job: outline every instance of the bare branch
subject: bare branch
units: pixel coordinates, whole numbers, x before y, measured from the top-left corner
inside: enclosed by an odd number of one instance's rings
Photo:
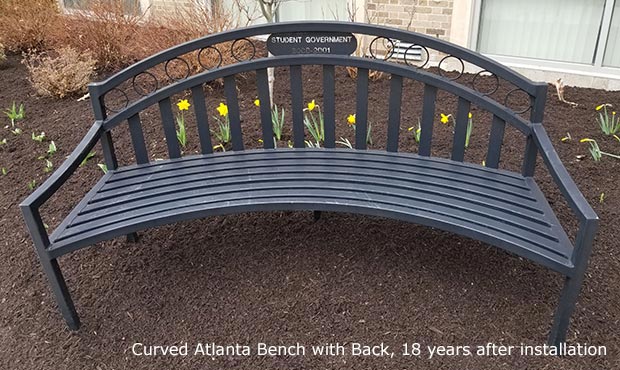
[[[416,10],[416,6],[419,4],[419,0],[415,0],[411,6],[411,8],[407,12],[409,16],[409,19],[406,28],[406,30],[410,31],[410,29],[411,25],[412,25]],[[407,9],[406,6],[405,9]]]

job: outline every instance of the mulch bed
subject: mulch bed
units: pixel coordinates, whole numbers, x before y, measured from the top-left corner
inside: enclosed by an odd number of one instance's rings
[[[568,336],[570,342],[607,345],[609,356],[592,358],[519,357],[448,357],[432,359],[405,357],[251,357],[135,357],[131,352],[132,343],[158,344],[204,343],[233,344],[317,344],[329,342],[378,344],[384,342],[400,353],[402,344],[416,342],[426,345],[482,345],[488,342],[511,344],[544,344],[563,280],[558,274],[486,244],[414,224],[356,215],[327,213],[316,223],[309,212],[279,212],[233,215],[181,223],[143,232],[139,244],[129,244],[123,239],[112,240],[60,259],[84,326],[77,332],[70,332],[58,314],[17,205],[29,194],[28,181],[43,182],[48,175],[40,159],[53,139],[59,150],[51,159],[56,168],[84,136],[93,120],[89,100],[37,98],[16,55],[0,70],[0,109],[15,101],[25,103],[27,118],[18,124],[25,132],[17,137],[2,127],[9,144],[0,147],[0,165],[9,172],[0,178],[1,236],[3,266],[0,270],[0,369],[118,369],[151,368],[398,369],[405,368],[428,369],[612,369],[620,367],[618,333],[620,318],[620,256],[616,234],[620,194],[618,190],[620,162],[609,157],[596,164],[579,138],[592,137],[608,152],[620,153],[620,143],[601,134],[595,121],[594,106],[606,102],[620,104],[620,92],[566,88],[566,98],[580,104],[575,108],[559,102],[550,86],[544,124],[567,168],[602,220],[587,276]],[[99,147],[97,153],[43,209],[47,224],[53,228],[101,174],[96,164],[104,162]],[[259,147],[260,133],[253,74],[238,82],[246,147]],[[374,148],[385,147],[389,79],[371,82],[369,103]],[[400,145],[405,152],[418,150],[409,127],[416,126],[421,115],[421,84],[405,83]],[[337,137],[355,138],[345,116],[355,111],[355,84],[342,69],[337,69]],[[472,107],[476,127],[465,159],[479,164],[485,157],[491,116]],[[166,148],[156,110],[142,114],[150,157],[166,158]],[[574,232],[576,224],[541,162],[536,177],[564,223]],[[515,130],[507,130],[501,167],[518,171],[525,141]],[[304,97],[321,103],[321,69],[304,68]],[[448,157],[451,147],[451,128],[437,123],[433,143],[434,155]],[[286,70],[277,70],[275,103],[288,108],[291,99]],[[121,127],[114,132],[119,157],[127,164],[133,160],[129,134]],[[199,149],[192,113],[187,115],[189,144],[183,151],[188,155]],[[456,98],[442,92],[436,112],[456,113]],[[222,87],[214,83],[208,90],[210,113],[223,98]],[[30,139],[31,133],[44,131],[49,139],[41,144]],[[489,79],[482,79],[481,91],[495,83]],[[511,88],[502,84],[497,94],[503,95]],[[573,141],[559,141],[569,132]],[[289,129],[280,145],[291,138]]]

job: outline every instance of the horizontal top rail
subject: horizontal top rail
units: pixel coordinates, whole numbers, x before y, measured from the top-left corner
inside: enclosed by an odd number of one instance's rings
[[[416,80],[450,92],[465,99],[494,114],[512,125],[526,135],[530,134],[531,130],[528,121],[519,116],[513,111],[494,100],[483,95],[472,89],[439,76],[418,69],[414,69],[401,65],[373,59],[347,56],[329,55],[296,55],[294,56],[279,56],[242,62],[198,74],[165,87],[132,103],[116,114],[105,120],[104,129],[109,130],[135,114],[164,99],[182,91],[216,79],[241,73],[264,68],[297,65],[329,65],[348,66],[378,70]]]
[[[103,81],[92,83],[89,90],[98,98],[128,80],[151,68],[191,52],[224,42],[256,36],[282,32],[347,32],[387,38],[389,40],[397,40],[433,49],[470,63],[486,71],[504,79],[532,96],[537,95],[537,87],[546,84],[532,81],[511,69],[483,55],[465,48],[434,37],[409,31],[382,26],[350,22],[322,21],[324,22],[285,22],[252,26],[210,35],[169,48],[130,66]]]

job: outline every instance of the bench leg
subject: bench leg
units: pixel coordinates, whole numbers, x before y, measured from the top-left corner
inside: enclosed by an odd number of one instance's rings
[[[60,268],[56,259],[48,259],[44,257],[40,259],[55,298],[64,319],[71,330],[78,330],[80,326],[80,321],[64,279],[61,272]]]
[[[136,243],[139,241],[139,237],[138,233],[133,232],[135,233],[126,234],[127,242],[130,243]]]
[[[319,220],[321,217],[321,211],[313,211],[313,217],[315,222]]]
[[[548,343],[551,346],[558,346],[566,341],[566,336],[570,321],[570,318],[574,310],[583,280],[583,274],[579,274],[578,276],[568,277],[566,279],[556,311],[552,328],[549,336]]]

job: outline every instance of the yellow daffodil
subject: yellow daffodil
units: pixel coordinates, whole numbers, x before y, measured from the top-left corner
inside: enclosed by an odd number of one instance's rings
[[[597,112],[598,111],[602,109],[602,108],[606,106],[606,104],[602,104],[596,107]]]
[[[595,140],[588,138],[584,138],[580,140],[581,143],[586,142],[594,142]]]
[[[254,104],[255,106],[260,107],[260,100],[258,99],[257,98],[254,102]]]
[[[220,103],[220,104],[216,109],[220,115],[224,117],[228,115],[228,108],[226,104],[222,103]]]
[[[471,119],[473,118],[471,117],[473,117],[471,112],[468,113],[468,118]]]
[[[440,114],[441,116],[441,120],[440,118],[441,123],[446,124],[449,122],[449,119],[451,115],[446,115],[442,113]]]
[[[184,100],[180,100],[177,104],[177,106],[180,111],[187,110],[188,110],[191,105],[190,104],[187,99],[182,99]]]
[[[614,111],[613,110],[612,115],[616,115],[616,112]]]
[[[262,144],[264,142],[263,139],[258,139],[258,142]]]
[[[315,109],[316,105],[314,98],[312,101],[307,104],[308,110],[311,111]]]
[[[406,130],[411,131],[415,128],[414,127],[410,127]]]
[[[356,121],[356,117],[355,114],[349,114],[347,118],[347,123],[350,125],[355,125]]]

